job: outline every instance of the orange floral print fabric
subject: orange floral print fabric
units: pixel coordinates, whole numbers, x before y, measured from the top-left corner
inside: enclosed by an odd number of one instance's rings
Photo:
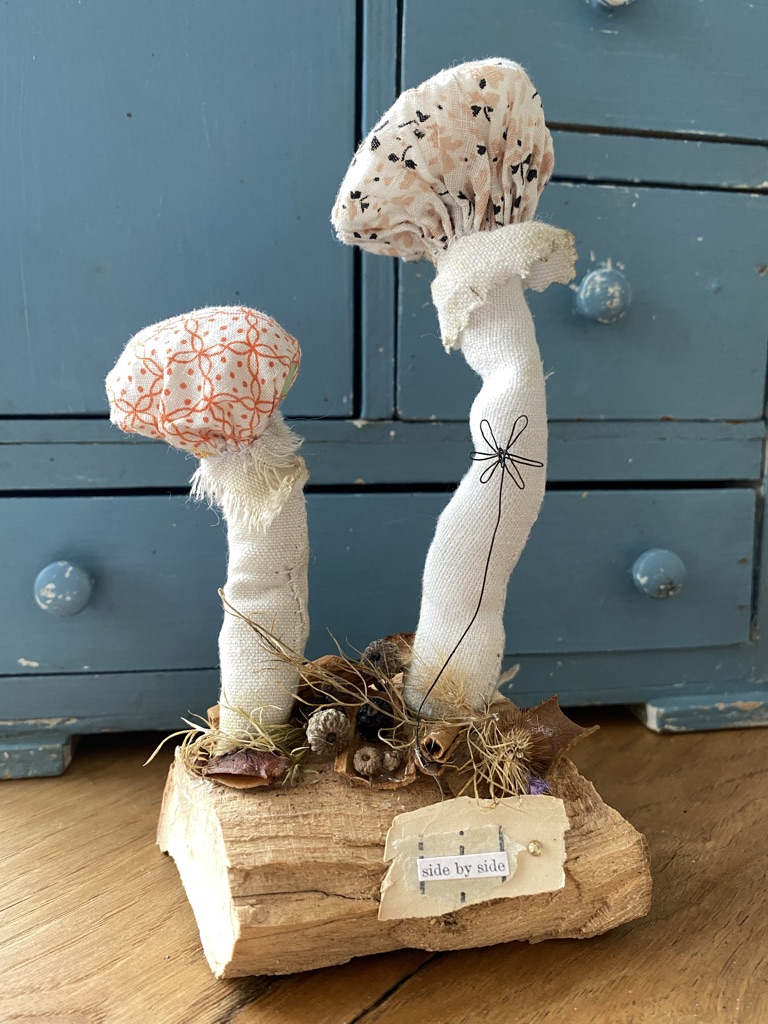
[[[435,259],[455,238],[533,219],[541,190],[551,176],[554,163],[553,148],[539,96],[525,71],[518,65],[501,57],[467,63],[441,72],[418,87],[404,92],[360,146],[340,188],[331,218],[340,240],[376,253],[401,257],[407,260]]]
[[[211,307],[174,317],[144,329],[132,338],[105,383],[113,422],[125,432],[161,439],[200,458],[242,450],[252,444],[264,431],[270,418],[294,382],[301,359],[299,343],[269,316],[246,307]]]

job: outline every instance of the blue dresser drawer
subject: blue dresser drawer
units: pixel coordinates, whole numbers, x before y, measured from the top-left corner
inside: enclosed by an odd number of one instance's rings
[[[104,378],[130,336],[146,325],[200,306],[242,303],[270,313],[304,345],[304,369],[285,406],[292,415],[350,415],[353,389],[353,252],[337,244],[328,228],[328,211],[355,141],[355,0],[335,0],[331,17],[325,5],[289,0],[273,3],[227,0],[212,3],[76,0],[26,0],[0,6],[5,88],[0,151],[0,346],[15,349],[14,374],[0,374],[0,415],[105,413]],[[307,97],[317,110],[333,110],[333,117],[311,115]]]
[[[549,491],[534,530],[510,582],[506,614],[507,652],[510,656],[539,653],[650,650],[735,644],[747,641],[750,635],[755,497],[749,489]],[[340,641],[360,650],[377,636],[416,627],[423,561],[446,494],[363,494],[356,496],[312,495],[309,500],[313,565],[311,582],[312,644],[316,654],[328,648],[322,633],[326,625]],[[652,548],[672,549],[684,563],[687,573],[681,593],[666,600],[652,600],[634,585],[631,568],[642,554]],[[478,566],[479,589],[483,566]]]
[[[758,0],[641,0],[609,10],[600,7],[599,0],[484,0],[478,4],[461,0],[405,0],[403,23],[403,85],[410,88],[449,65],[494,54],[518,60],[528,69],[543,98],[549,123],[611,127],[768,139],[768,95],[765,72],[765,49],[768,36],[768,5]]]
[[[542,294],[528,293],[546,371],[554,371],[546,386],[550,419],[756,419],[762,415],[766,359],[765,326],[768,315],[768,279],[763,272],[768,232],[768,198],[655,188],[602,187],[553,183],[543,193],[539,217],[575,233],[579,255],[577,283],[593,269],[606,265],[622,270],[633,296],[626,315],[613,323],[599,323],[575,312],[575,287],[553,286]],[[446,356],[439,342],[439,329],[428,289],[434,270],[427,264],[408,264],[400,269],[398,410],[405,419],[465,419],[480,382],[459,355]]]
[[[63,770],[71,734],[105,730],[175,727],[187,709],[201,713],[216,697],[226,533],[217,515],[184,496],[195,464],[161,445],[122,436],[107,424],[103,380],[130,333],[165,316],[210,303],[266,307],[304,346],[303,370],[286,404],[310,466],[310,657],[330,651],[334,637],[353,653],[378,636],[417,625],[423,560],[451,485],[468,464],[467,412],[480,384],[459,355],[443,353],[429,291],[432,268],[357,254],[333,240],[329,208],[362,129],[373,125],[398,92],[457,62],[495,53],[522,61],[541,91],[557,154],[556,178],[543,194],[539,218],[575,232],[580,256],[575,284],[529,296],[548,379],[551,490],[510,585],[506,619],[508,659],[522,663],[512,693],[524,705],[558,692],[564,705],[655,701],[678,729],[721,714],[720,724],[757,724],[766,708],[768,606],[764,584],[768,518],[763,515],[767,288],[765,165],[768,109],[764,71],[768,5],[744,0],[635,0],[608,11],[598,0],[339,0],[332,6],[299,0],[222,0],[215,4],[27,0],[0,6],[0,38],[7,44],[0,205],[0,344],[14,352],[14,373],[0,378],[0,547],[0,776]],[[94,585],[81,613],[58,618],[37,606],[33,592],[39,571],[61,559],[77,564]],[[633,293],[626,317],[604,325],[573,311],[579,281],[603,267],[623,272]],[[673,552],[661,560],[683,589],[665,600],[652,599],[653,575],[637,561],[654,548]],[[37,586],[53,609],[59,590]]]
[[[225,574],[225,534],[210,510],[191,508],[184,498],[148,497],[7,499],[0,506],[0,534],[15,539],[7,560],[0,615],[3,623],[0,674],[9,676],[212,668],[217,664],[216,641],[221,615],[216,591]],[[693,490],[551,492],[510,587],[507,621],[509,654],[675,648],[733,644],[749,640],[755,496],[749,489]],[[328,629],[345,645],[360,650],[376,637],[416,626],[423,561],[445,494],[310,494],[312,655],[324,653],[333,645]],[[76,564],[94,580],[93,599],[78,615],[60,618],[41,610],[33,599],[33,584],[40,569],[59,559]],[[681,593],[666,600],[649,600],[633,583],[631,570],[639,555],[651,548],[672,549],[682,560],[688,573]]]

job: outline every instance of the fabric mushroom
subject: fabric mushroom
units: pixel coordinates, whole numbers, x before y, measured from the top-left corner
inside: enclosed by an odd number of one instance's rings
[[[308,540],[303,486],[308,476],[303,458],[296,454],[302,440],[287,427],[278,407],[294,381],[300,362],[300,345],[269,316],[245,307],[217,307],[196,310],[146,328],[131,339],[105,382],[113,422],[124,431],[162,440],[202,460],[192,479],[192,494],[221,507],[228,529],[228,571],[224,594],[229,604],[301,656],[308,636],[307,591]],[[252,721],[267,727],[287,722],[299,682],[297,670],[268,652],[246,620],[226,613],[219,639],[221,682],[220,749],[234,749],[254,732]]]
[[[483,382],[470,413],[474,461],[439,520],[424,570],[421,611],[404,692],[411,707],[438,718],[460,707],[479,712],[494,700],[505,644],[503,613],[508,582],[536,519],[544,493],[547,437],[544,373],[524,289],[544,290],[551,282],[568,282],[574,274],[573,236],[533,219],[540,194],[553,171],[553,151],[539,96],[523,68],[509,60],[494,58],[449,68],[401,96],[362,143],[344,179],[331,216],[339,239],[367,250],[411,260],[432,260],[438,270],[431,289],[446,350],[459,349]]]

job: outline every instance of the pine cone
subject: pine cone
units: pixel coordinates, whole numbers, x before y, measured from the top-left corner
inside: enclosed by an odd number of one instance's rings
[[[351,727],[348,717],[343,710],[335,708],[326,708],[318,711],[311,715],[307,724],[306,734],[308,743],[313,752],[323,755],[334,755],[346,745],[351,732]]]
[[[391,678],[403,669],[403,662],[398,645],[387,639],[373,641],[363,652],[361,658],[362,663],[370,666],[387,678]]]

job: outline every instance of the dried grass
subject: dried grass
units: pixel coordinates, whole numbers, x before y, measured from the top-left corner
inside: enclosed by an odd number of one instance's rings
[[[338,655],[338,671],[295,653],[274,634],[236,609],[219,589],[225,611],[244,621],[256,634],[265,651],[279,661],[294,666],[301,680],[298,703],[313,711],[340,706],[352,713],[366,704],[376,708],[374,698],[384,696],[391,705],[394,727],[379,732],[379,741],[399,753],[402,759],[414,757],[420,769],[440,783],[438,776],[446,771],[468,776],[457,796],[469,791],[477,798],[499,799],[527,793],[530,776],[535,774],[539,754],[536,736],[520,721],[510,723],[508,715],[499,716],[497,704],[479,713],[468,706],[465,685],[449,677],[441,681],[441,699],[455,708],[455,712],[439,721],[424,719],[405,703],[401,674],[392,679],[374,665],[351,661],[331,633]],[[243,730],[225,734],[209,719],[196,716],[201,724],[182,719],[189,728],[171,734],[162,741],[147,763],[153,759],[166,742],[181,737],[180,749],[183,761],[190,771],[199,776],[210,757],[230,750],[243,749],[267,751],[288,757],[292,764],[285,782],[295,784],[309,750],[303,728],[294,723],[267,727],[241,707],[233,708],[243,719]],[[462,735],[454,754],[447,763],[433,761],[419,743],[424,726],[454,728]]]
[[[304,762],[309,752],[304,731],[294,724],[263,726],[255,717],[239,707],[231,707],[248,725],[237,733],[225,733],[208,718],[193,715],[201,724],[182,719],[189,728],[172,733],[162,740],[145,764],[149,764],[167,742],[180,737],[179,751],[182,762],[192,774],[203,777],[203,770],[211,758],[229,751],[246,749],[268,752],[285,756],[290,760],[290,766],[286,775],[282,780],[285,785],[294,785],[298,780]]]
[[[486,713],[474,718],[468,726],[465,737],[466,760],[457,768],[461,772],[469,772],[470,776],[462,792],[471,788],[475,797],[497,800],[510,796],[524,795],[529,792],[530,779],[536,772],[539,756],[539,742],[536,736],[522,724],[502,725],[499,714],[490,708]]]

